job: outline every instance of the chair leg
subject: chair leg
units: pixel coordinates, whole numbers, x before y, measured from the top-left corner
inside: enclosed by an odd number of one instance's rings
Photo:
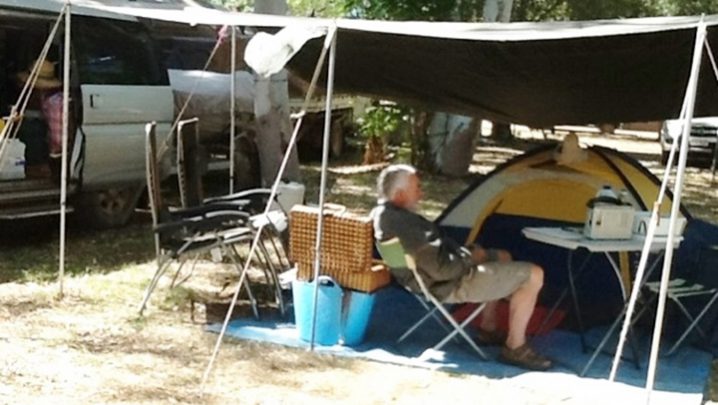
[[[437,308],[431,308],[426,302],[426,301],[418,296],[411,293],[417,300],[425,309],[428,312],[414,324],[409,328],[397,339],[397,343],[400,343],[413,333],[413,332],[427,320],[432,317],[436,320],[437,324],[441,326],[447,333],[451,332],[451,328],[447,327],[445,323],[439,315],[437,315]]]
[[[193,273],[200,254],[196,254],[192,259],[192,264],[189,271],[187,275],[183,277],[178,283],[177,280],[186,261],[182,261],[175,274],[170,285],[170,288],[174,288],[177,286],[182,284],[189,279],[189,278]]]
[[[158,267],[152,278],[145,291],[144,296],[139,308],[139,315],[142,316],[147,303],[152,293],[156,287],[161,277],[168,268],[172,261],[171,259],[168,259],[162,263],[158,263]]]
[[[397,343],[400,343],[413,333],[413,332],[427,320],[432,317],[436,318],[436,313],[437,309],[429,309],[429,310],[421,319],[414,324],[401,335],[397,341]],[[439,323],[446,329],[447,329],[443,322]]]
[[[694,318],[690,315],[686,308],[676,299],[674,300],[681,310],[688,318],[692,322],[689,326],[669,350],[665,355],[671,355],[680,345],[687,337],[694,328],[701,334],[704,339],[706,338],[705,334],[698,324],[699,322],[718,298],[718,290],[713,295],[711,299],[704,307],[700,313]]]
[[[229,247],[231,248],[233,254],[229,255],[235,267],[238,269],[240,277],[240,281],[246,289],[248,297],[252,310],[255,319],[259,319],[259,314],[256,300],[252,292],[248,278],[245,269],[237,262],[236,257],[239,257],[238,253],[235,247],[233,245]],[[241,289],[241,286],[237,287]]]
[[[450,333],[436,345],[434,347],[435,350],[439,350],[458,333],[477,353],[482,359],[486,360],[487,358],[485,354],[471,338],[466,332],[464,328],[480,314],[486,305],[486,303],[483,303],[463,321],[459,324],[448,312],[441,303],[436,303],[438,309],[444,316],[449,323],[453,326],[454,330]]]
[[[285,313],[285,309],[283,299],[276,268],[273,262],[270,254],[264,243],[264,240],[260,240],[260,248],[265,259],[265,277],[268,287],[272,288],[275,296],[275,301],[283,317]]]

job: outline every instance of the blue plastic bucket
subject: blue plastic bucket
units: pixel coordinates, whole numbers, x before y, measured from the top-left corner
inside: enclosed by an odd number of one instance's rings
[[[346,289],[344,297],[344,304],[342,312],[342,328],[343,344],[347,346],[354,346],[359,344],[363,341],[370,319],[375,300],[375,295]]]
[[[316,317],[315,337],[314,342],[321,345],[333,345],[339,342],[341,326],[342,288],[329,276],[318,276],[319,287],[317,299],[318,303]],[[311,341],[315,282],[295,280],[292,284],[295,319],[300,339],[308,342]]]

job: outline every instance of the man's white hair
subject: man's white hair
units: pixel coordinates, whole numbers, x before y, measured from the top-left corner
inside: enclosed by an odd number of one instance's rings
[[[417,173],[417,171],[413,166],[406,164],[395,164],[387,167],[381,172],[377,180],[377,187],[378,201],[381,203],[392,200],[399,191],[406,189],[409,183],[409,178]]]

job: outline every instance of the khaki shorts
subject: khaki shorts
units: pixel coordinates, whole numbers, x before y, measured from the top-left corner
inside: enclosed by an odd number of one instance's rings
[[[463,277],[458,285],[443,301],[450,304],[472,302],[477,303],[497,300],[511,295],[529,279],[533,264],[528,262],[488,262],[474,267],[471,272]]]

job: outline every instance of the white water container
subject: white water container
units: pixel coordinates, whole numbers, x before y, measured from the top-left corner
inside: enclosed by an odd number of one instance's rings
[[[11,139],[5,147],[5,150],[2,156],[0,156],[0,180],[16,180],[25,178],[25,145],[17,139]]]
[[[279,204],[286,213],[290,212],[291,208],[295,205],[304,203],[305,186],[303,184],[296,182],[291,182],[287,183],[280,183],[277,198]]]
[[[618,199],[618,195],[615,192],[610,185],[604,185],[598,192],[596,196],[597,198],[604,197],[610,198],[614,198]]]

